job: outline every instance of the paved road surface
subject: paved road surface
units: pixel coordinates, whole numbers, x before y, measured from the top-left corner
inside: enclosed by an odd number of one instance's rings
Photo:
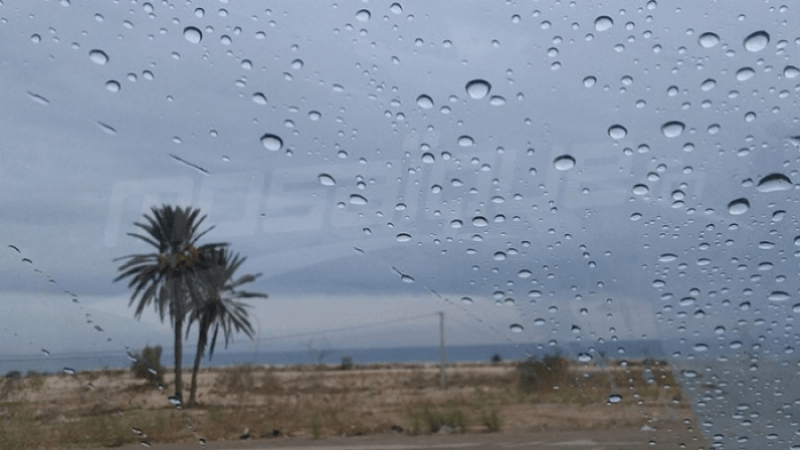
[[[425,449],[448,450],[464,449],[472,450],[507,449],[583,450],[629,450],[651,448],[685,448],[689,450],[708,449],[708,442],[683,429],[650,431],[643,431],[638,428],[625,428],[609,431],[552,432],[513,432],[494,434],[482,434],[411,436],[395,434],[354,437],[331,437],[315,440],[305,437],[281,438],[223,442],[210,442],[204,447],[208,450],[228,449],[257,450],[277,449],[286,450],[420,450]],[[153,442],[152,449],[175,450],[203,449],[199,444],[158,444]],[[145,448],[138,445],[122,447],[129,450]]]

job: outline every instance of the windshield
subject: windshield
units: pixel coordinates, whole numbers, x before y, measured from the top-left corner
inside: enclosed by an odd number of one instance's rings
[[[796,440],[797,375],[798,249],[797,189],[800,16],[795,5],[770,2],[500,2],[417,3],[367,0],[357,3],[120,1],[91,3],[54,1],[0,2],[2,62],[0,169],[3,237],[0,333],[1,442],[20,447],[214,441],[222,439],[363,434],[375,435],[395,426],[404,434],[439,410],[456,430],[455,409],[465,416],[465,443],[505,419],[504,432],[607,431],[637,429],[630,442],[728,448],[790,447]],[[401,385],[429,394],[404,398],[372,419],[317,416],[314,409],[241,421],[245,411],[300,395],[305,382],[338,392],[339,408],[367,400],[331,388],[334,368],[376,369],[376,363],[400,363],[385,386],[364,388],[383,400]],[[85,439],[64,424],[98,420],[111,411],[122,419],[105,424],[117,440]],[[52,394],[70,385],[82,407],[37,401],[36,389]],[[195,357],[210,383],[188,402]],[[501,382],[458,370],[467,362],[482,362]],[[152,385],[132,376],[129,367],[144,360]],[[174,384],[174,360],[183,364],[183,388]],[[158,435],[158,423],[175,420],[174,433]],[[553,420],[558,403],[573,416]],[[579,425],[581,406],[592,419]],[[221,368],[238,366],[238,379]]]

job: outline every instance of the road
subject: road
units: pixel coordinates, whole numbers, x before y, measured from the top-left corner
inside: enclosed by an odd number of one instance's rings
[[[680,448],[682,443],[689,450],[705,449],[709,448],[707,441],[684,429],[644,431],[638,428],[624,428],[607,431],[543,432],[511,432],[495,434],[468,434],[413,436],[391,434],[351,437],[328,437],[317,440],[306,437],[280,438],[208,443],[203,447],[198,443],[168,444],[152,444],[152,448],[166,450],[185,450],[196,449],[219,450],[223,449],[240,450],[265,450],[270,449],[293,450],[417,450],[427,449],[446,450],[466,449],[471,450],[505,449],[596,450],[629,450],[647,448],[654,444],[661,448]],[[144,448],[138,445],[122,447],[129,450]]]

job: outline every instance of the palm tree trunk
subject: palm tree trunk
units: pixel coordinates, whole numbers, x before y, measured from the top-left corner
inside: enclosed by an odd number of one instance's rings
[[[194,406],[196,402],[197,377],[202,356],[206,345],[207,335],[207,328],[202,320],[199,326],[199,334],[191,381],[189,402],[188,400],[188,406]]]
[[[182,402],[182,325],[183,319],[182,314],[176,314],[175,321],[175,393],[175,397]]]

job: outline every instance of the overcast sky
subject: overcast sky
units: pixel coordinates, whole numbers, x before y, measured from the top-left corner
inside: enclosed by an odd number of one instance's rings
[[[226,242],[248,258],[241,273],[264,273],[249,289],[268,293],[270,300],[252,302],[260,338],[430,315],[377,330],[327,336],[335,346],[437,345],[436,311],[446,311],[450,343],[605,341],[630,338],[683,339],[674,352],[684,355],[758,336],[790,346],[798,295],[796,258],[798,115],[798,10],[791,5],[743,2],[733,9],[706,2],[534,3],[522,5],[460,2],[458,7],[381,2],[307,3],[211,2],[198,6],[185,2],[59,2],[51,0],[1,6],[0,169],[3,241],[0,275],[2,354],[112,350],[171,341],[170,329],[152,314],[133,320],[125,282],[114,283],[119,256],[151,250],[126,234],[151,206],[164,203],[200,207],[215,228],[206,239]],[[261,341],[259,349],[302,348],[304,339]]]

